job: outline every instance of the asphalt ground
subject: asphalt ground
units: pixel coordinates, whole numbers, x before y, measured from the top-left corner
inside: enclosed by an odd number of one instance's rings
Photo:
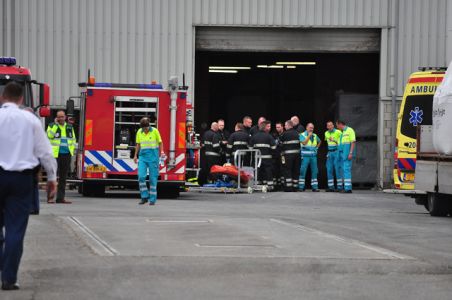
[[[19,291],[0,291],[0,299],[448,299],[452,299],[452,218],[433,218],[420,206],[416,206],[411,198],[368,191],[357,191],[352,194],[323,193],[267,193],[241,194],[183,193],[179,199],[158,201],[156,206],[138,205],[139,197],[136,192],[109,192],[105,198],[84,198],[71,190],[66,196],[75,203],[71,205],[42,203],[40,216],[31,216],[25,243],[25,250],[19,275],[21,287]]]

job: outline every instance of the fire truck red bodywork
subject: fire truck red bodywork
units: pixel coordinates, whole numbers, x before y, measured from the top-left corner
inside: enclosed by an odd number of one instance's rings
[[[163,143],[163,149],[166,154],[167,158],[163,166],[161,164],[158,185],[158,191],[170,189],[177,191],[184,186],[185,181],[186,153],[186,123],[187,95],[185,90],[177,92],[177,104],[175,134],[175,146],[174,165],[170,160],[170,133],[171,95],[169,91],[161,88],[139,88],[146,85],[114,85],[110,87],[106,84],[95,84],[82,86],[81,101],[79,140],[77,163],[77,177],[82,183],[83,194],[90,194],[87,190],[112,185],[137,185],[137,165],[133,161],[135,134],[139,127],[138,122],[142,115],[149,116],[155,109],[156,124],[152,125],[159,130]],[[127,147],[122,144],[118,143],[118,131],[123,127],[130,131],[130,141]],[[121,113],[133,118],[133,122],[122,122],[127,124],[123,125],[119,121]],[[126,103],[134,107],[118,107]],[[123,150],[115,149],[123,146]],[[142,103],[144,108],[139,108]]]
[[[39,115],[42,117],[46,117],[50,116],[49,100],[50,98],[50,89],[48,84],[37,82],[36,80],[32,80],[32,76],[30,70],[21,66],[17,66],[16,58],[12,57],[0,57],[0,94],[6,84],[11,81],[14,81],[22,85],[24,92],[24,100],[23,105],[35,109],[39,109]],[[39,95],[38,99],[33,99],[33,93],[32,88],[33,84],[39,86]]]

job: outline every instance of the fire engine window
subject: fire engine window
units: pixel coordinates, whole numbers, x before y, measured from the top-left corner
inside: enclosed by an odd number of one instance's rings
[[[136,133],[140,127],[139,128],[140,120],[144,117],[150,118],[151,126],[155,126],[157,119],[157,106],[158,98],[149,98],[137,99],[139,100],[126,97],[120,97],[121,101],[115,101],[115,158],[125,159],[132,158],[134,153]]]

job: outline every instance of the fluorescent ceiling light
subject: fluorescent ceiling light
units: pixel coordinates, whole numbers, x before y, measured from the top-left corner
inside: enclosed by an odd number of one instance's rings
[[[210,69],[209,72],[212,73],[236,73],[239,71],[235,70],[218,70]]]
[[[277,65],[316,65],[316,62],[276,62]]]
[[[209,70],[215,69],[222,70],[247,70],[251,69],[251,67],[247,67],[233,66],[209,66]]]
[[[257,65],[257,68],[268,68],[268,66],[266,65]]]
[[[284,66],[280,65],[271,65],[267,67],[270,68],[276,68],[281,69],[279,68],[284,68]]]
[[[288,69],[294,69],[297,67],[293,65],[289,65],[285,67]]]

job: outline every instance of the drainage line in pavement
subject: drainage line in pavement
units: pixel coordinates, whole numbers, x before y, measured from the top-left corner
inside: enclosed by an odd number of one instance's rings
[[[89,237],[102,247],[109,255],[110,256],[115,256],[119,255],[119,252],[115,249],[109,245],[86,226],[79,220],[75,217],[68,217],[68,219],[72,221],[77,227]]]

